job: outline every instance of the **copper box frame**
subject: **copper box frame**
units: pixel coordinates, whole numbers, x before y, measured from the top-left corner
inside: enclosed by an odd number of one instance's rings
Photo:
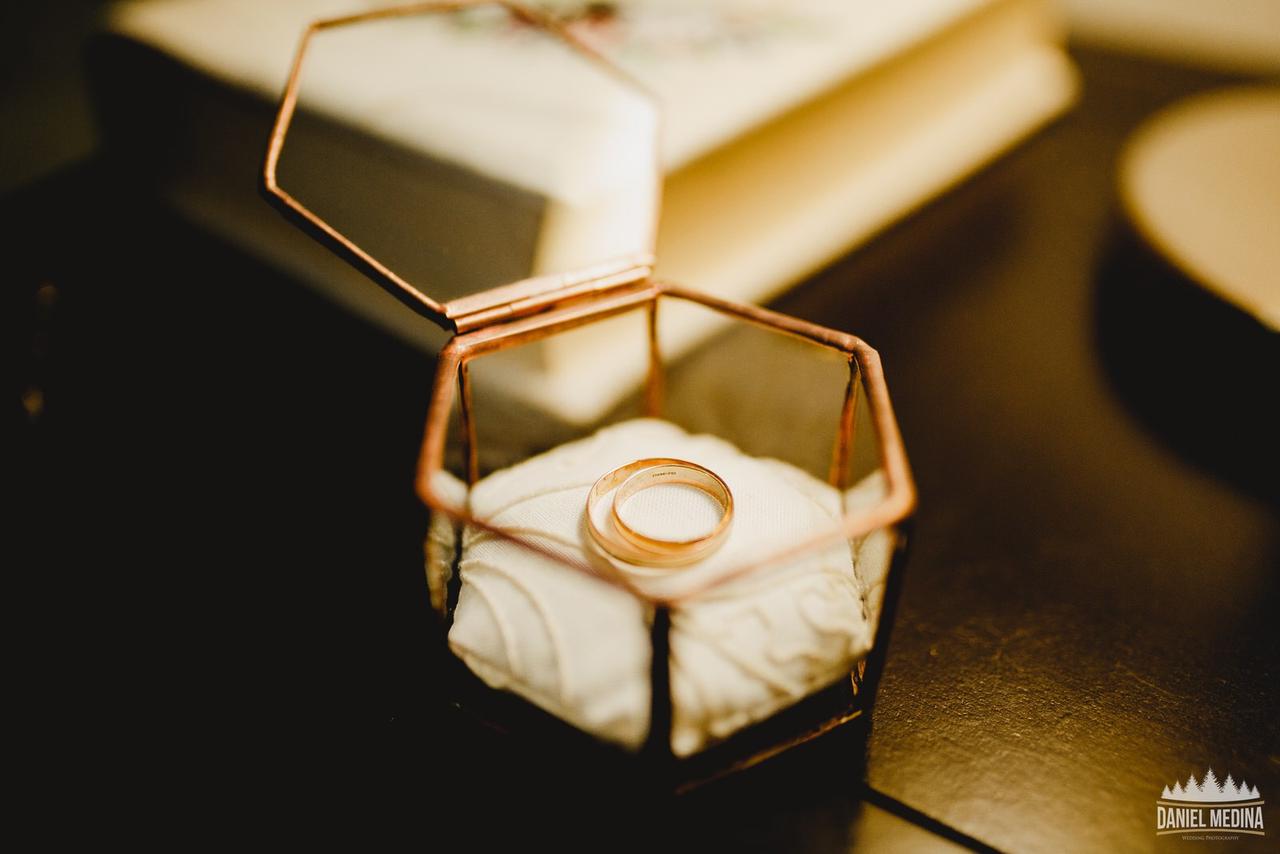
[[[732,579],[840,540],[850,540],[883,528],[896,528],[896,545],[873,649],[842,686],[848,693],[847,707],[802,730],[754,748],[707,772],[674,775],[677,790],[745,768],[861,716],[870,700],[883,658],[884,642],[878,629],[891,621],[900,581],[907,527],[916,505],[916,491],[877,352],[858,337],[752,305],[732,302],[651,278],[653,256],[638,255],[567,274],[537,277],[440,303],[390,269],[278,185],[277,168],[297,105],[302,70],[310,41],[320,31],[369,21],[486,6],[502,6],[514,17],[548,32],[632,89],[645,90],[546,14],[507,0],[464,0],[460,2],[423,2],[316,21],[305,29],[278,109],[262,173],[262,189],[268,200],[299,227],[424,316],[455,334],[440,352],[415,484],[419,496],[431,511],[445,514],[457,524],[480,528],[602,582],[623,587],[653,608],[650,731],[643,754],[663,767],[672,767],[670,690],[667,655],[670,609]],[[662,300],[689,301],[726,316],[841,353],[848,367],[848,378],[834,438],[829,483],[843,493],[853,440],[858,386],[864,387],[887,489],[874,506],[843,516],[840,525],[776,554],[743,565],[677,595],[653,596],[621,579],[604,579],[584,562],[571,561],[449,503],[431,485],[436,474],[444,470],[445,447],[454,400],[460,407],[464,461],[468,486],[478,481],[479,469],[469,363],[480,356],[520,346],[629,311],[646,310],[648,317],[649,368],[644,391],[645,414],[661,416],[665,376],[659,344],[658,313]],[[440,578],[430,578],[432,601],[445,626],[449,618]],[[768,720],[747,729],[766,727]]]

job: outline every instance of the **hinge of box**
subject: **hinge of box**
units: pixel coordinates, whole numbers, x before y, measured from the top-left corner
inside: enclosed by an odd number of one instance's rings
[[[578,301],[648,279],[653,271],[653,255],[642,254],[563,274],[535,277],[449,301],[443,305],[445,316],[460,333],[499,322],[546,311],[572,301]]]

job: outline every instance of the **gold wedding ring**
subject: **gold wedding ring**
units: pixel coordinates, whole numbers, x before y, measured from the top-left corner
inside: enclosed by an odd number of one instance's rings
[[[675,567],[686,565],[706,557],[722,545],[731,525],[733,516],[733,496],[725,482],[709,469],[691,462],[672,458],[652,458],[639,460],[610,471],[595,482],[587,496],[586,521],[588,530],[596,545],[615,558],[640,566]],[[641,490],[664,484],[690,485],[709,495],[723,510],[721,518],[709,533],[692,539],[677,540],[657,538],[638,532],[623,520],[620,511],[625,502]],[[607,535],[596,523],[592,511],[601,498],[615,488],[609,520],[615,536]]]

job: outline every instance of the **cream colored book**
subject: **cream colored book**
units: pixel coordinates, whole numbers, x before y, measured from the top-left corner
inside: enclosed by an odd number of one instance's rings
[[[1050,5],[1039,0],[908,0],[892,4],[823,0],[687,3],[633,0],[583,16],[584,3],[555,3],[551,7],[655,95],[659,110],[663,186],[656,238],[657,275],[715,295],[749,303],[769,300],[971,173],[1069,106],[1078,86]],[[408,89],[372,98],[353,61],[344,73],[318,73],[305,95],[331,131],[312,147],[313,163],[326,163],[325,138],[358,151],[370,179],[342,187],[396,188],[414,211],[450,208],[449,228],[465,221],[485,247],[502,234],[501,251],[455,254],[431,294],[438,298],[607,255],[617,235],[652,244],[652,197],[633,176],[645,150],[629,142],[653,135],[644,111],[581,85],[548,86],[534,58],[497,39],[404,28],[369,32],[363,46],[392,56],[394,41],[456,52],[459,69],[519,68],[540,85],[517,86],[520,108],[507,110],[499,131],[467,120],[477,94],[455,80],[423,99]],[[427,348],[438,349],[445,335],[285,222],[255,192],[254,184],[270,120],[302,30],[310,20],[386,5],[358,0],[152,0],[115,6],[108,24],[123,48],[165,58],[154,67],[188,97],[177,120],[191,122],[196,130],[171,135],[192,149],[167,152],[176,167],[163,170],[159,188],[181,212],[301,277],[352,310]],[[505,354],[499,369],[477,363],[477,382],[576,422],[592,421],[636,388],[645,370],[643,318],[623,316]],[[609,135],[575,134],[574,171],[548,167],[538,147],[549,120],[587,102],[614,117]],[[457,233],[435,235],[434,220],[376,229],[385,254],[407,264]],[[716,331],[711,314],[681,312],[663,324],[664,352],[677,356]],[[107,115],[125,87],[135,94],[160,79],[149,74],[100,83]],[[601,183],[623,188],[606,209],[581,189]],[[419,117],[411,105],[426,102],[435,110]],[[131,145],[174,144],[144,137]],[[460,182],[450,169],[481,177]]]

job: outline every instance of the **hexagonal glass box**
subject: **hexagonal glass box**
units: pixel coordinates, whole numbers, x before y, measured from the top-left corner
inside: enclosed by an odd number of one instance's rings
[[[915,491],[878,355],[857,337],[758,307],[733,302],[655,277],[654,248],[660,184],[659,111],[644,90],[587,44],[580,30],[514,3],[419,3],[314,23],[303,35],[270,141],[262,183],[268,198],[298,225],[451,336],[440,353],[421,457],[417,489],[433,515],[426,551],[429,593],[457,665],[451,687],[463,708],[515,730],[556,738],[625,762],[646,762],[661,783],[682,788],[749,765],[860,717],[868,709],[884,644],[875,641],[891,610]],[[733,506],[708,506],[707,495],[667,483],[613,506],[638,528],[694,530],[732,512],[727,538],[715,552],[679,570],[622,562],[590,546],[589,525],[606,501],[591,502],[592,483],[617,466],[645,458],[689,460],[723,475]]]

